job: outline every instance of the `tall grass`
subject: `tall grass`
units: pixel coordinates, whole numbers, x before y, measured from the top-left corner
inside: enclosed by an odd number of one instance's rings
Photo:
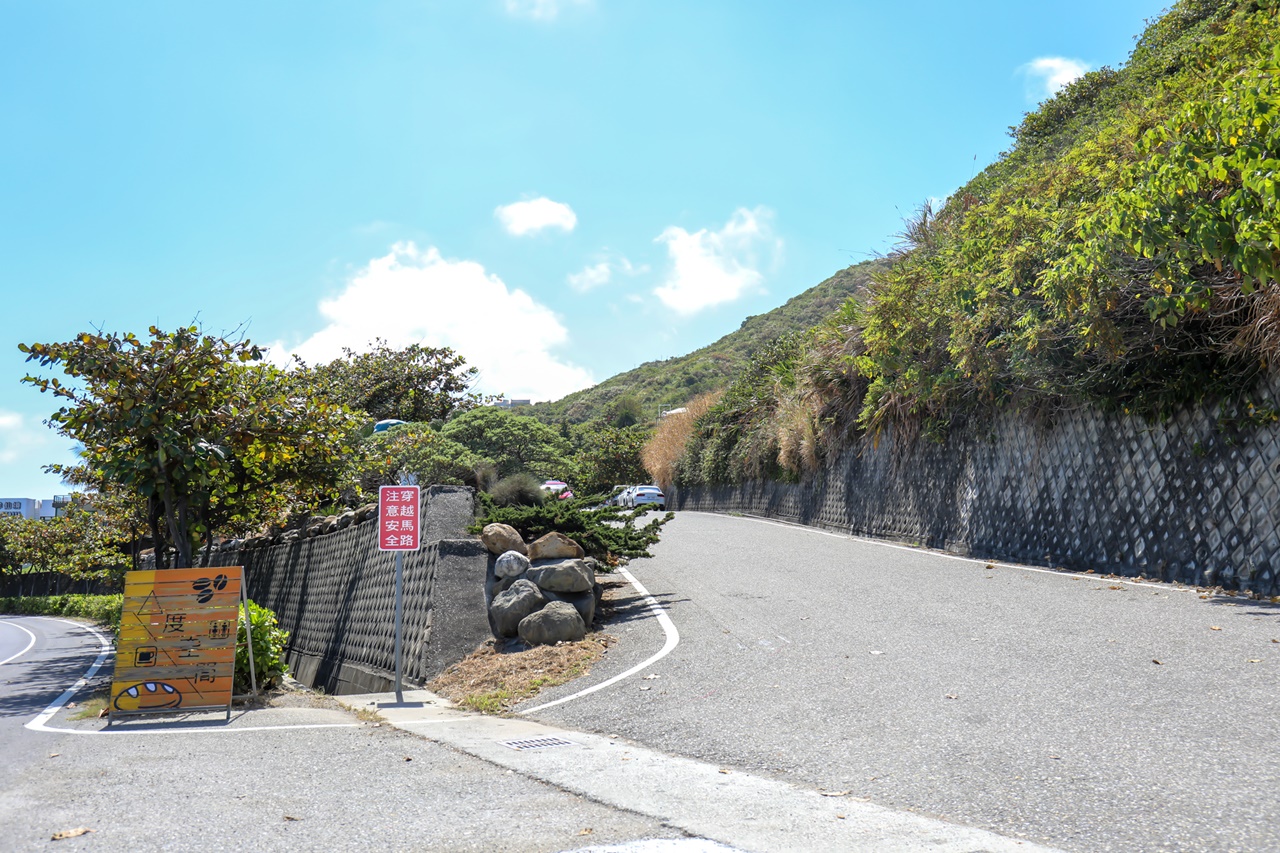
[[[667,491],[674,482],[676,467],[694,430],[697,421],[719,402],[724,393],[720,390],[700,395],[687,404],[686,411],[667,415],[659,423],[653,435],[642,450],[642,464],[655,483]]]

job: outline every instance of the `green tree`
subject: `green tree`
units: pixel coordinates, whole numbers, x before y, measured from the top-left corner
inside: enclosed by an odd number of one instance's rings
[[[441,435],[468,448],[477,455],[493,461],[501,477],[525,471],[542,479],[555,478],[569,480],[572,466],[567,445],[554,429],[529,416],[515,414],[495,407],[479,407],[457,416],[442,426]]]
[[[29,375],[22,380],[67,401],[48,421],[62,434],[83,444],[82,458],[95,477],[144,498],[159,565],[163,565],[168,547],[173,547],[175,567],[190,567],[199,541],[209,542],[217,526],[245,522],[286,505],[291,498],[306,500],[336,490],[335,474],[342,469],[355,434],[356,420],[347,408],[301,392],[296,378],[261,362],[261,350],[249,342],[202,334],[194,325],[169,333],[152,326],[149,341],[126,334],[85,333],[63,343],[20,345],[20,349],[43,367],[60,366],[71,382]]]
[[[466,366],[465,359],[449,348],[437,348],[414,344],[401,349],[393,349],[382,338],[371,343],[371,351],[362,353],[344,347],[344,357],[310,369],[311,378],[316,388],[331,399],[367,413],[373,420],[398,419],[408,422],[425,422],[444,419],[456,411],[475,407],[484,399],[469,390],[477,375],[477,368]]]
[[[648,436],[647,430],[635,428],[625,429],[608,426],[588,432],[584,437],[583,447],[579,451],[576,459],[580,490],[585,493],[609,490],[612,485],[640,483],[649,479],[641,459]]]
[[[475,483],[476,469],[486,461],[463,445],[442,436],[425,423],[399,425],[362,439],[356,463],[358,484],[363,497],[376,498],[379,486],[399,483],[404,475],[413,476],[419,484],[459,485]]]
[[[0,537],[12,570],[36,572],[60,572],[77,580],[105,577],[112,572],[127,569],[128,559],[116,546],[120,535],[105,516],[85,507],[77,500],[64,514],[49,519],[28,519],[16,516],[0,516]]]
[[[630,393],[617,398],[612,406],[612,425],[617,428],[626,428],[642,422],[645,418],[645,412],[639,399]]]

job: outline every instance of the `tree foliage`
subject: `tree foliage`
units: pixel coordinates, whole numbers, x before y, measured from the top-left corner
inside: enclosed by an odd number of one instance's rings
[[[9,564],[9,571],[56,572],[65,574],[76,580],[105,578],[128,568],[129,558],[119,550],[120,533],[105,515],[86,508],[77,501],[61,515],[45,519],[28,519],[17,516],[0,516],[0,545]]]
[[[532,417],[493,407],[480,407],[465,412],[448,421],[441,429],[441,436],[465,447],[477,455],[495,463],[500,478],[523,471],[541,479],[570,479],[570,449],[567,443],[555,430]]]
[[[477,375],[477,368],[466,366],[465,359],[450,348],[438,348],[414,344],[401,349],[393,349],[382,339],[372,342],[369,352],[358,352],[344,347],[344,357],[309,369],[316,389],[333,400],[367,413],[372,420],[397,419],[409,422],[427,422],[444,419],[457,411],[472,408],[484,400],[469,390]]]
[[[24,381],[67,402],[48,420],[53,427],[83,445],[82,459],[93,476],[146,500],[152,536],[162,562],[168,547],[174,550],[174,566],[189,567],[200,541],[209,542],[217,528],[248,525],[298,502],[309,503],[333,492],[357,423],[346,408],[302,392],[295,376],[260,362],[262,351],[250,342],[203,334],[194,325],[166,333],[153,326],[147,342],[131,334],[84,333],[67,342],[23,345],[19,348],[42,367],[59,367],[71,381],[28,375]]]

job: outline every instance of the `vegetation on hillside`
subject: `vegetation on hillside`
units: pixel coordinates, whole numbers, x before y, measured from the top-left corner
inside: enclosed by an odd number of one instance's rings
[[[1050,99],[1013,129],[1014,147],[949,199],[940,212],[925,208],[907,224],[902,244],[875,273],[866,301],[852,300],[820,326],[764,347],[695,429],[677,474],[683,482],[720,482],[757,477],[798,477],[859,433],[942,436],[960,422],[988,419],[996,410],[1018,408],[1050,420],[1061,408],[1089,404],[1161,420],[1186,405],[1224,397],[1249,419],[1272,420],[1276,410],[1249,396],[1280,351],[1280,50],[1276,0],[1183,0],[1144,31],[1125,68],[1091,71]]]
[[[883,262],[876,260],[850,266],[770,312],[746,318],[739,329],[702,348],[683,356],[647,363],[556,401],[536,404],[529,409],[530,413],[548,423],[582,423],[595,419],[613,420],[624,411],[632,412],[637,421],[652,421],[661,410],[682,407],[696,396],[726,387],[749,359],[753,351],[782,335],[807,329],[838,309],[848,299],[862,293],[870,281],[870,274]]]

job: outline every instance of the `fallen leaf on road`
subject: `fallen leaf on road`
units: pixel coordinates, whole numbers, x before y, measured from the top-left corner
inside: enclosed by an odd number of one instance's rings
[[[948,699],[957,699],[959,698],[957,694],[956,694],[948,693],[950,694],[945,694],[945,698]]]
[[[109,712],[107,708],[102,708],[99,712],[97,716],[100,718],[108,716]]]
[[[1257,663],[1262,662],[1261,659],[1249,659],[1248,662],[1251,663]]]
[[[1107,589],[1116,590],[1124,590],[1124,585],[1110,585]]]
[[[1162,665],[1162,662],[1157,659],[1152,659],[1152,664]]]
[[[837,814],[835,818],[843,820],[847,817],[843,814]]]
[[[297,817],[287,815],[283,815],[283,820],[288,821],[300,821],[301,819]]]
[[[724,774],[728,774],[731,772],[727,769],[719,769],[719,773]]]
[[[1050,755],[1049,758],[1053,760],[1061,760],[1061,757],[1057,755]]]
[[[848,790],[841,791],[820,791],[821,796],[828,797],[841,797],[846,796],[851,792]]]
[[[660,678],[660,676],[656,674],[650,674],[645,676],[644,675],[644,679],[651,680]]]
[[[78,837],[95,831],[87,827],[77,827],[79,828],[56,832],[51,836],[51,840],[55,841]]]
[[[51,758],[59,757],[61,753],[53,753],[49,754],[50,759]]]
[[[577,834],[580,836],[587,836],[593,833],[593,828],[584,828]]]
[[[1217,626],[1210,626],[1210,630],[1215,631],[1221,631],[1222,629],[1221,627]]]
[[[647,691],[651,689],[651,687],[649,686],[641,686],[639,689],[642,691]]]
[[[414,758],[410,757],[407,756],[402,759],[406,762],[411,762]]]
[[[876,650],[878,651],[871,651],[870,654],[875,655],[881,655],[885,653],[881,651]]]

